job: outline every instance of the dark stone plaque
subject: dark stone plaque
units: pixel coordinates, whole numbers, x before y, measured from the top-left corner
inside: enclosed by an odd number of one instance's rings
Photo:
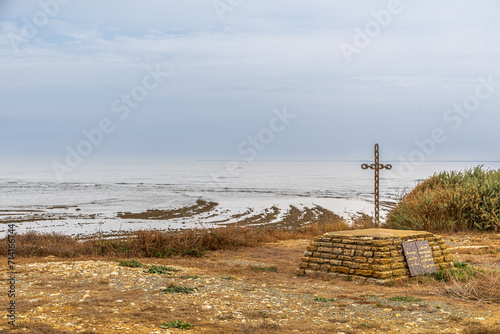
[[[402,245],[404,253],[408,266],[410,273],[411,276],[423,275],[424,273],[423,268],[420,261],[420,256],[419,258],[416,242],[409,242],[407,243],[403,243]]]
[[[416,242],[417,247],[420,258],[421,264],[424,269],[424,274],[429,274],[437,272],[437,271],[433,257],[433,255],[429,245],[428,241],[420,241]]]
[[[433,273],[437,271],[434,261],[431,249],[430,249],[428,241],[418,241],[416,242],[408,242],[402,244],[403,250],[408,266],[411,276],[415,276]]]

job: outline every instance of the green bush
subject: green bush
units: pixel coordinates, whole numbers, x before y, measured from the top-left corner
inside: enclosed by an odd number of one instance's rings
[[[388,227],[399,229],[424,230],[428,231],[491,230],[497,230],[500,226],[500,170],[484,170],[482,165],[471,169],[467,169],[463,172],[442,172],[434,175],[421,183],[414,189],[403,197],[395,209],[390,212],[387,218]]]

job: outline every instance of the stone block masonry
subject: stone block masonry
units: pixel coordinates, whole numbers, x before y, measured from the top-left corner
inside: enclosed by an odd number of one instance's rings
[[[414,231],[383,229],[364,229],[332,232],[316,237],[306,249],[299,265],[298,276],[306,275],[313,276],[321,275],[325,277],[348,276],[357,279],[365,280],[372,283],[380,283],[408,279],[410,275],[403,251],[402,244],[406,242],[421,241],[428,241],[437,270],[451,266],[453,260],[444,242],[440,237],[424,231]]]

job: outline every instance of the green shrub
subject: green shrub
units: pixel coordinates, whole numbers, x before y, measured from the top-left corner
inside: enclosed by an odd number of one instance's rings
[[[430,231],[469,230],[497,230],[500,226],[500,170],[483,170],[483,165],[460,172],[442,172],[434,175],[421,183],[414,189],[403,197],[395,209],[390,212],[387,218],[387,225],[392,228]]]
[[[126,241],[121,240],[119,241],[113,241],[111,242],[111,246],[115,249],[117,253],[127,253],[129,250],[129,243]]]
[[[186,250],[181,254],[185,256],[190,256],[200,258],[205,254],[205,251],[200,249],[201,248],[190,248]]]

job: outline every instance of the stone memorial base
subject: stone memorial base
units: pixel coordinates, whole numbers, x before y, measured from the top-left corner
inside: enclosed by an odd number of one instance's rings
[[[451,266],[453,259],[441,238],[425,231],[417,231],[382,229],[363,229],[332,232],[316,237],[307,248],[301,260],[297,274],[301,276],[305,275],[314,276],[320,275],[325,277],[348,276],[354,279],[362,280],[374,283],[384,283],[406,279],[410,277],[409,267],[404,256],[402,244],[408,242],[427,241],[437,269]]]

